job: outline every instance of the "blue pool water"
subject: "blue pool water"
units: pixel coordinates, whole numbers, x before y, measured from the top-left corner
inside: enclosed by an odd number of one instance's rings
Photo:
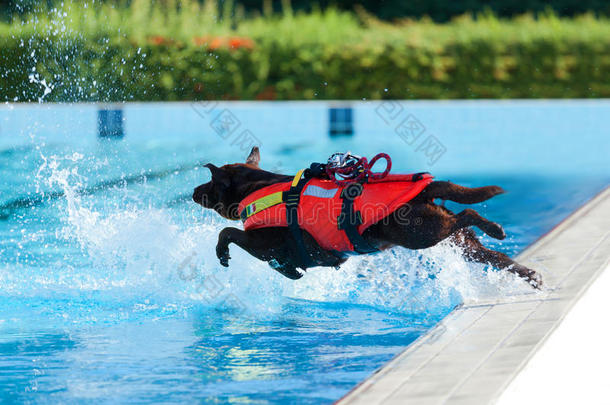
[[[609,102],[490,102],[354,103],[355,137],[328,138],[328,105],[321,103],[149,104],[124,105],[124,139],[102,140],[96,137],[97,106],[6,105],[0,111],[0,402],[100,402],[325,403],[334,401],[444,317],[465,298],[475,299],[530,290],[511,275],[464,262],[456,248],[447,243],[417,253],[398,249],[372,256],[353,258],[339,270],[315,268],[297,282],[286,279],[234,246],[230,268],[220,267],[213,250],[219,230],[230,223],[190,202],[193,187],[210,179],[203,162],[225,163],[244,160],[248,147],[237,139],[244,129],[261,144],[262,168],[290,174],[341,149],[371,156],[384,150],[393,156],[393,172],[431,171],[439,178],[470,186],[499,184],[509,192],[475,207],[481,214],[504,225],[509,238],[501,242],[483,238],[486,244],[513,256],[610,183]],[[239,128],[230,133],[216,134],[212,122],[226,110],[239,120]],[[441,153],[434,154],[420,145],[426,139],[438,140]],[[409,133],[396,129],[405,119],[418,130]]]

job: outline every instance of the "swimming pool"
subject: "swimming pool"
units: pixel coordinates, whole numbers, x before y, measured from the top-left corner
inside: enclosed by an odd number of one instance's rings
[[[430,171],[438,177],[469,186],[499,184],[509,192],[475,207],[481,214],[504,225],[509,238],[501,242],[483,238],[486,244],[513,256],[610,182],[608,123],[602,119],[610,112],[609,101],[477,102],[418,102],[352,103],[354,137],[328,137],[328,103],[265,103],[129,104],[111,107],[122,109],[125,136],[120,139],[100,139],[97,135],[98,105],[8,105],[0,108],[0,329],[1,392],[4,401],[119,402],[157,402],[328,403],[335,400],[449,313],[464,298],[482,298],[528,288],[511,276],[466,263],[449,243],[419,253],[398,249],[373,256],[353,258],[340,270],[314,269],[298,282],[287,280],[234,246],[229,269],[220,266],[213,252],[218,231],[229,223],[189,201],[193,187],[210,179],[203,162],[225,163],[244,160],[248,147],[244,139],[260,143],[263,169],[292,173],[341,149],[370,156],[383,151],[392,154],[395,172]],[[223,133],[216,125],[222,113],[231,118]],[[432,150],[424,145],[431,140],[437,142]]]

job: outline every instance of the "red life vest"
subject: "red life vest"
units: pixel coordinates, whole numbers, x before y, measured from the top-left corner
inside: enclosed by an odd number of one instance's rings
[[[311,178],[301,190],[298,208],[298,224],[300,228],[310,233],[322,248],[346,253],[355,251],[354,247],[344,230],[339,229],[339,218],[342,212],[343,200],[345,187],[341,187],[330,180]],[[369,227],[385,218],[419,194],[434,179],[429,173],[421,174],[397,175],[390,174],[380,180],[370,180],[362,185],[361,194],[353,199],[353,211],[360,214],[357,229],[360,236]],[[300,177],[299,173],[293,182],[284,182],[271,185],[253,192],[240,202],[239,209],[246,231],[268,227],[287,227],[286,205],[283,199],[284,193],[297,183]]]

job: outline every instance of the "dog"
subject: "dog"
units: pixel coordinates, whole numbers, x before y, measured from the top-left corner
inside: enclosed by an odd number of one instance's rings
[[[366,228],[360,236],[368,245],[379,251],[398,246],[413,250],[429,248],[446,239],[450,239],[462,249],[466,261],[489,264],[495,268],[515,273],[537,289],[542,288],[542,279],[537,272],[517,263],[505,254],[485,248],[470,227],[475,226],[491,237],[501,240],[506,236],[501,226],[484,218],[471,208],[455,214],[443,206],[435,204],[434,199],[448,200],[463,204],[472,204],[485,201],[504,192],[502,188],[495,186],[468,188],[445,181],[431,181],[411,200],[388,216]],[[304,275],[297,268],[304,270],[317,266],[338,267],[347,260],[346,256],[322,247],[310,233],[301,229],[303,247],[307,256],[304,260],[294,242],[294,233],[286,226],[277,227],[273,226],[245,231],[234,227],[226,227],[219,233],[216,254],[222,266],[228,267],[230,258],[229,246],[232,242],[258,259],[269,263],[272,268],[290,279],[299,279]],[[243,219],[243,214],[239,212],[239,203],[254,192],[278,183],[290,183],[294,177],[270,172],[260,169],[260,150],[254,146],[245,163],[228,164],[218,168],[210,163],[205,165],[211,172],[212,180],[195,188],[192,197],[195,203],[215,211],[223,217],[232,220]]]

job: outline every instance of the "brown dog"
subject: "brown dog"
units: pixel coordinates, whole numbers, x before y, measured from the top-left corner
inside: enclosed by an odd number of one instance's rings
[[[541,277],[534,271],[515,262],[504,254],[485,248],[469,227],[474,225],[493,238],[504,239],[505,234],[501,226],[487,220],[471,209],[466,209],[457,214],[434,203],[434,199],[449,200],[464,204],[479,203],[504,192],[499,186],[468,188],[442,181],[432,181],[419,195],[385,219],[367,228],[361,236],[369,245],[379,250],[400,246],[410,249],[424,249],[435,245],[448,237],[462,247],[466,260],[483,263],[518,274],[536,288],[540,288],[542,284]],[[258,259],[267,262],[276,270],[288,278],[297,279],[303,276],[297,269],[318,266],[339,266],[347,259],[333,252],[322,249],[310,234],[303,230],[303,240],[310,262],[305,266],[297,253],[288,227],[272,227],[245,231],[228,226],[220,232],[216,252],[221,264],[226,267],[230,258],[229,245],[234,243]],[[290,182],[293,177],[265,171],[259,168],[260,154],[256,146],[251,152],[245,164],[233,164],[217,167],[211,164],[205,165],[211,170],[212,180],[194,189],[193,200],[204,207],[213,209],[226,219],[239,220],[238,203],[251,193],[264,187],[281,182]]]

